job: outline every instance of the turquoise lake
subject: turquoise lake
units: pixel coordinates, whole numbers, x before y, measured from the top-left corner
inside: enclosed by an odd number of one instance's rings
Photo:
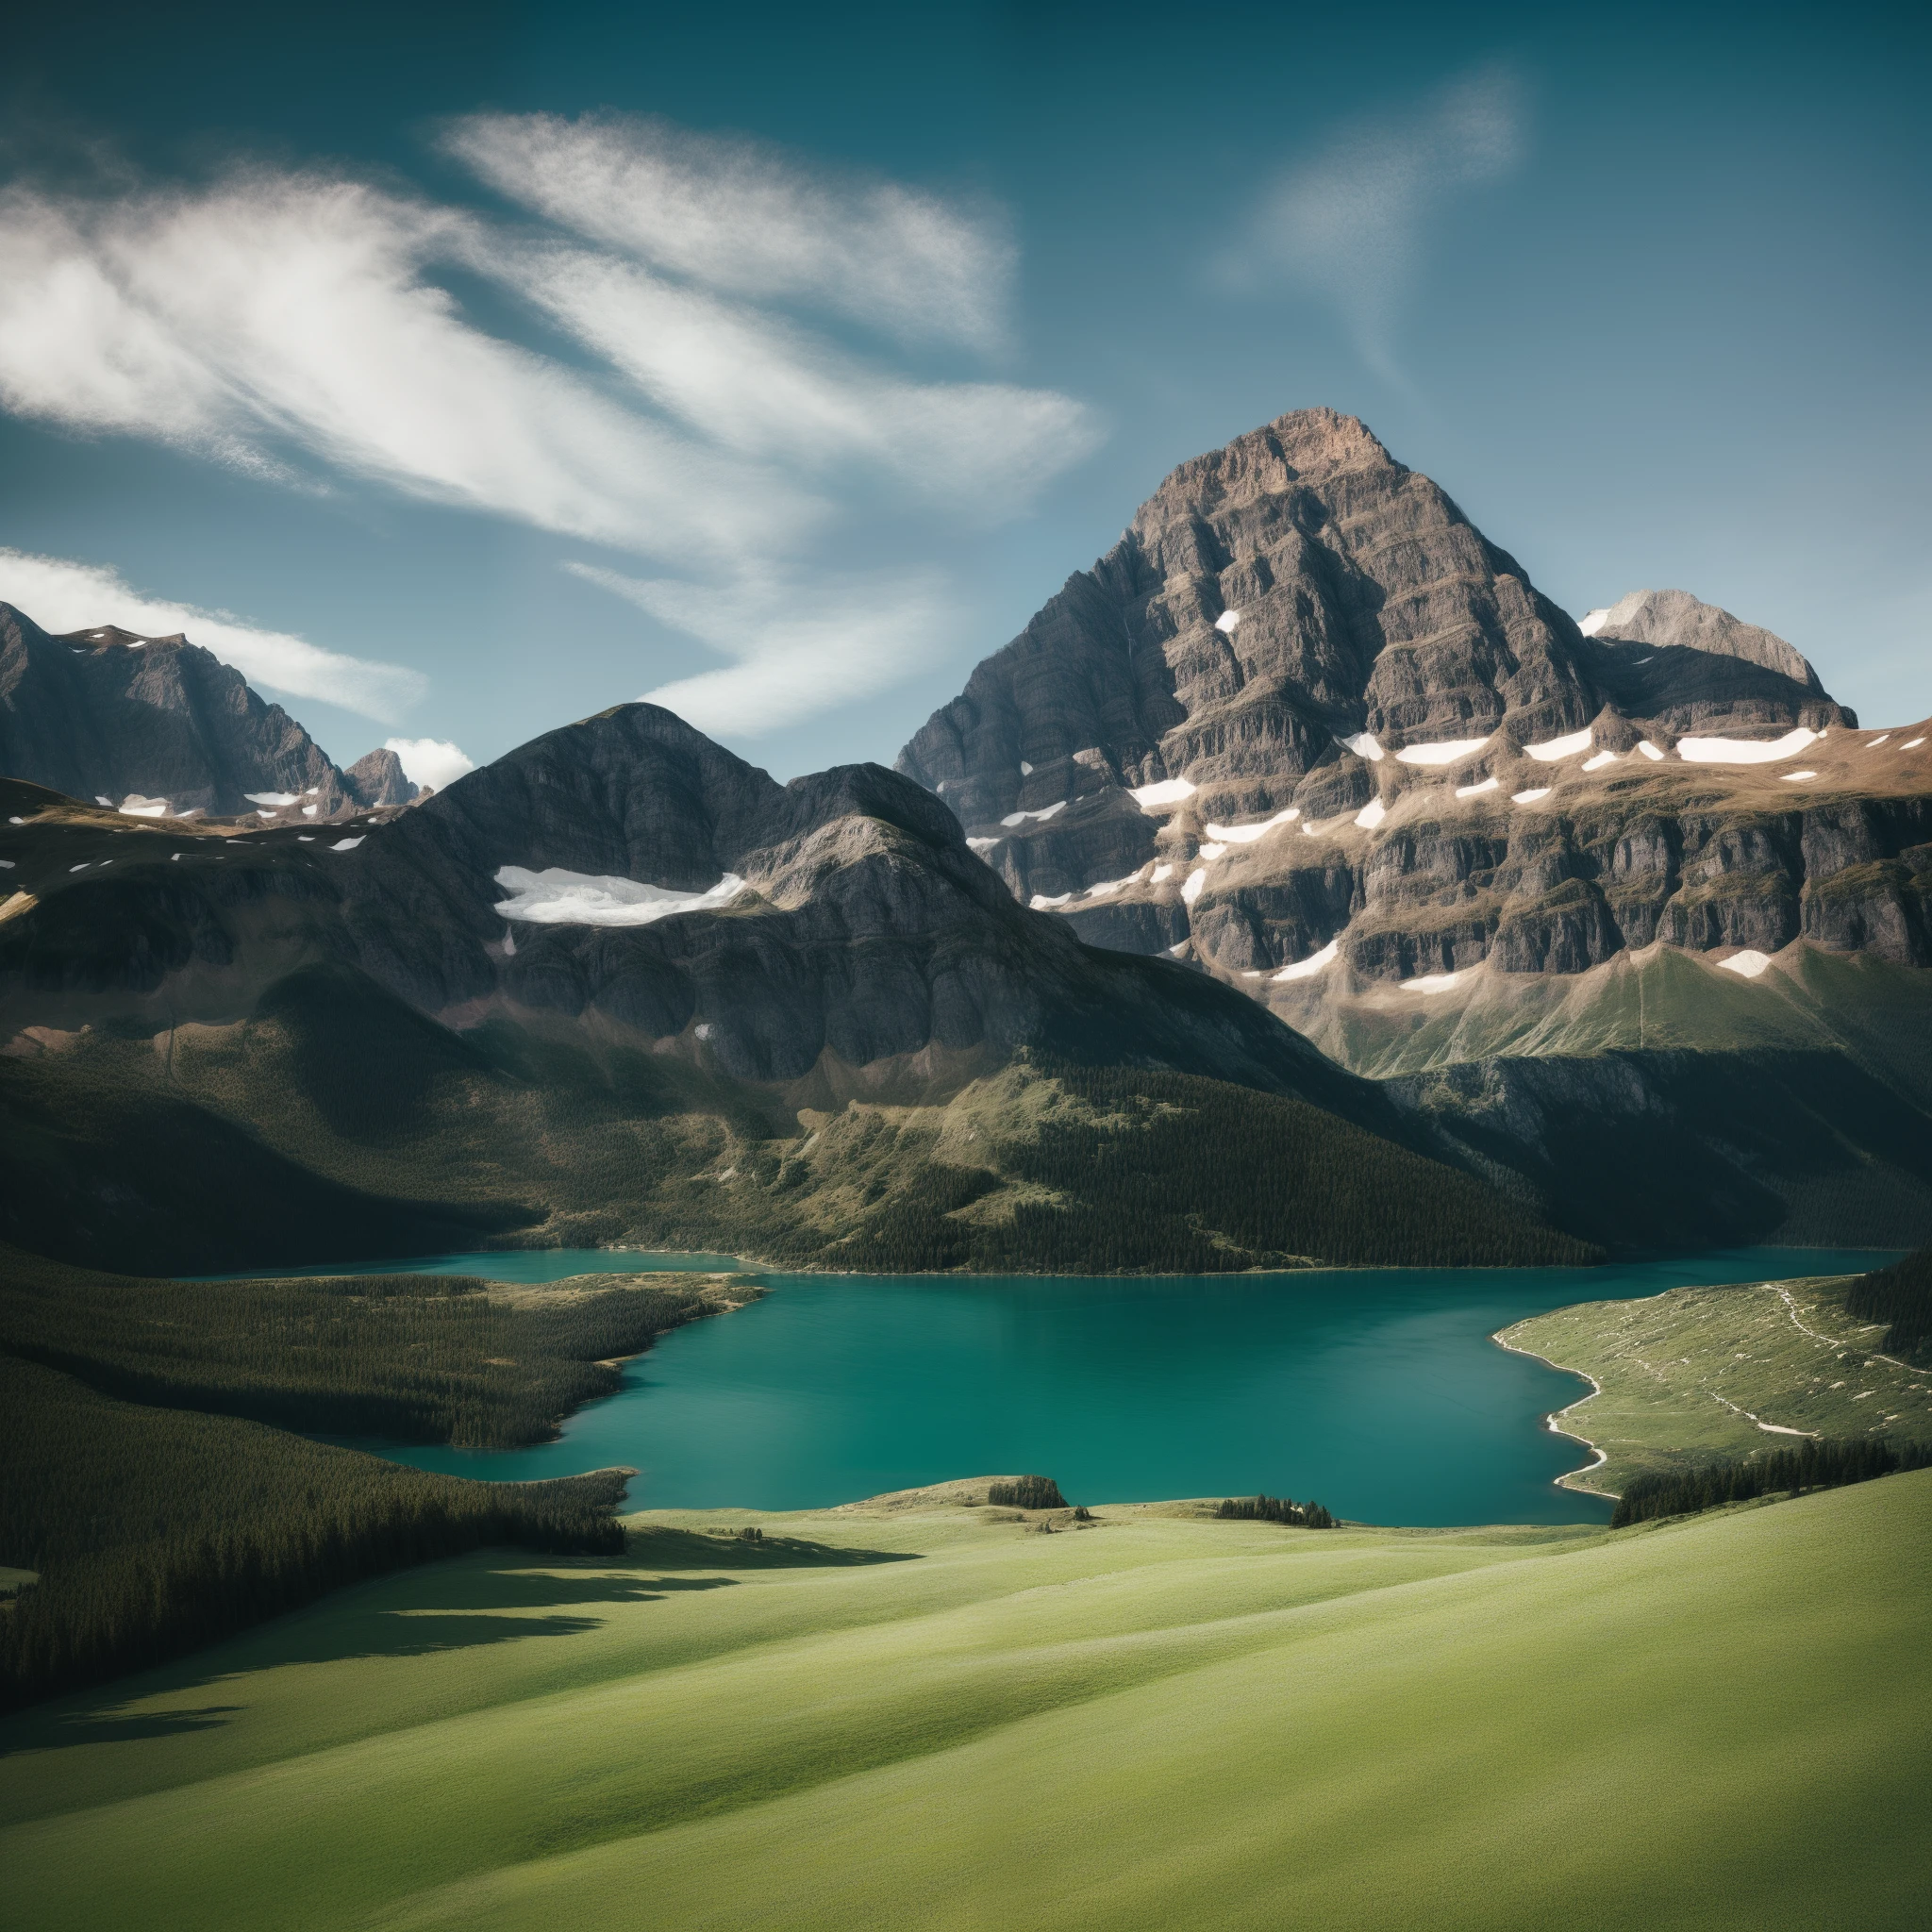
[[[1093,1503],[1265,1491],[1316,1501],[1354,1520],[1423,1525],[1606,1520],[1609,1506],[1554,1486],[1591,1457],[1541,1422],[1588,1391],[1580,1378],[1499,1348],[1488,1336],[1518,1319],[1581,1301],[1644,1296],[1675,1286],[1860,1271],[1892,1258],[1890,1253],[1749,1249],[1588,1270],[1319,1271],[1231,1276],[1130,1278],[799,1275],[758,1270],[771,1293],[738,1312],[675,1329],[626,1367],[621,1391],[569,1418],[556,1441],[510,1452],[363,1444],[418,1467],[494,1480],[553,1477],[617,1464],[639,1468],[626,1507],[803,1508],[971,1474],[1032,1472],[1055,1476],[1071,1500]],[[728,1258],[608,1249],[445,1255],[308,1273],[377,1272],[400,1267],[526,1283],[599,1271],[734,1267]]]

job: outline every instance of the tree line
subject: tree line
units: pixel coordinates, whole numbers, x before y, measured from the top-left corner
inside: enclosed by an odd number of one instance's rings
[[[989,1486],[987,1501],[990,1506],[1017,1507],[1024,1509],[1055,1509],[1068,1507],[1067,1503],[1055,1479],[1035,1474],[1021,1475],[1010,1481],[995,1481]]]
[[[1898,1471],[1932,1467],[1932,1447],[1913,1443],[1892,1444],[1874,1440],[1858,1441],[1820,1441],[1754,1457],[1718,1459],[1689,1470],[1639,1474],[1628,1482],[1612,1513],[1611,1528],[1661,1518],[1694,1513],[1715,1507],[1783,1492],[1794,1496],[1806,1491],[1862,1482]]]
[[[11,1707],[167,1660],[376,1574],[495,1543],[549,1551],[618,1553],[625,1538],[612,1515],[630,1472],[609,1472],[546,1484],[490,1484],[434,1474],[237,1418],[118,1401],[52,1369],[0,1354],[0,1560],[39,1574],[0,1613],[0,1706]]]
[[[1855,1278],[1846,1291],[1844,1305],[1848,1313],[1866,1322],[1889,1324],[1883,1344],[1887,1351],[1918,1359],[1932,1342],[1932,1248],[1923,1248],[1886,1268]]]
[[[561,1418],[588,1400],[615,1391],[621,1375],[610,1359],[641,1352],[662,1331],[710,1311],[699,1283],[666,1282],[504,1299],[479,1278],[416,1275],[197,1282],[113,1275],[0,1250],[0,1349],[71,1374],[95,1389],[134,1401],[219,1412],[319,1433],[504,1448],[546,1439]]]
[[[666,1328],[709,1311],[699,1284],[670,1283],[502,1298],[474,1277],[395,1276],[196,1283],[105,1274],[0,1249],[0,1563],[38,1574],[0,1612],[0,1705],[16,1705],[167,1659],[373,1574],[496,1542],[547,1550],[619,1552],[624,1535],[612,1518],[629,1472],[538,1484],[495,1484],[426,1474],[292,1431],[502,1447],[544,1439],[572,1407],[618,1386],[609,1358],[637,1352]]]

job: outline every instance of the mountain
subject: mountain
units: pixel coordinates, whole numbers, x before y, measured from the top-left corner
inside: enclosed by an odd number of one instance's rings
[[[1697,1240],[1700,1229],[1918,1240],[1932,1224],[1932,1175],[1912,1154],[1932,1129],[1932,725],[1863,733],[1791,644],[1681,591],[1640,591],[1575,625],[1431,482],[1400,465],[1356,419],[1314,409],[1293,413],[1174,471],[1092,570],[1080,573],[904,747],[897,767],[953,807],[974,848],[1019,897],[1100,945],[1180,958],[1254,998],[1458,1141],[1469,1159],[1496,1161],[1568,1224],[1604,1240],[1620,1215],[1643,1214],[1657,1241]],[[1881,1002],[1890,1040],[1863,1019],[1869,999]]]
[[[145,639],[113,626],[51,637],[14,607],[0,602],[0,773],[149,819],[193,815],[332,820],[373,807],[403,804],[415,794],[392,751],[374,751],[345,773],[334,765],[297,722],[253,691],[242,675],[181,636]]]
[[[1680,855],[1702,853],[1707,828],[1674,808],[1714,803],[1711,735],[1786,733],[1790,753],[1857,724],[1790,645],[1674,591],[1624,600],[1632,638],[1610,626],[1587,637],[1427,479],[1401,466],[1356,419],[1307,409],[1177,468],[1093,569],[1079,574],[905,746],[897,766],[951,804],[978,851],[1030,904],[1057,907],[1095,942],[1145,952],[1184,947],[1224,974],[1266,973],[1311,959],[1332,942],[1366,976],[1409,979],[1498,955],[1515,968],[1574,970],[1659,936],[1702,946],[1791,938],[1807,873],[1784,866],[1788,905],[1762,918],[1719,913],[1682,892]],[[1656,766],[1640,806],[1675,820],[1647,850],[1595,849],[1564,814]],[[1918,824],[1874,824],[1858,858],[1891,858]]]
[[[1235,991],[1175,963],[1091,949],[1064,922],[1023,908],[970,851],[951,812],[905,777],[867,765],[778,784],[658,708],[633,704],[547,734],[396,816],[321,830],[148,824],[19,784],[0,785],[0,863],[14,892],[0,905],[0,1157],[20,1182],[0,1210],[0,1238],[85,1262],[191,1273],[449,1244],[454,1238],[706,1247],[823,1266],[1212,1270],[1301,1259],[1582,1260],[1591,1251],[1493,1187],[1439,1159],[1432,1128]]]

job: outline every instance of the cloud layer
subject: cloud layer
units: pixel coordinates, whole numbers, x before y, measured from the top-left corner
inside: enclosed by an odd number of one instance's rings
[[[332,653],[295,636],[244,625],[231,615],[144,595],[109,568],[0,548],[0,596],[56,635],[109,624],[147,638],[183,634],[243,674],[252,683],[280,694],[329,703],[384,723],[394,722],[424,695],[428,681],[416,670]]]
[[[944,602],[909,555],[886,573],[900,642],[889,653],[871,597],[819,581],[808,558],[870,509],[904,523],[909,514],[999,522],[1098,442],[1091,414],[1068,395],[1001,381],[938,379],[907,361],[921,344],[991,354],[1004,342],[1015,262],[1004,227],[983,213],[892,184],[816,174],[765,148],[699,137],[647,120],[490,115],[454,123],[443,145],[527,213],[493,217],[319,171],[243,171],[205,189],[75,194],[16,187],[0,197],[0,407],[79,432],[142,436],[287,484],[370,484],[651,559],[681,581],[588,568],[588,580],[622,579],[628,601],[736,658],[747,629],[771,676],[755,712],[773,723],[806,715],[930,648]],[[663,689],[703,708],[738,676],[728,668]],[[491,319],[522,318],[514,336],[458,297],[480,279],[494,291]],[[316,696],[321,672],[292,684],[288,649],[277,689]],[[721,608],[739,614],[727,638],[712,619]]]
[[[1473,187],[1499,179],[1518,166],[1526,150],[1526,91],[1509,69],[1494,66],[1462,78],[1434,94],[1413,116],[1361,123],[1344,132],[1319,154],[1277,177],[1261,197],[1220,265],[1224,280],[1241,289],[1286,281],[1324,293],[1339,308],[1365,361],[1387,380],[1406,386],[1394,351],[1394,325],[1422,261],[1429,221],[1450,200]]]

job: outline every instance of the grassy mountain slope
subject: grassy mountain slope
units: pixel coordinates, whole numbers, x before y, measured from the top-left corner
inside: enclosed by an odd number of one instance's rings
[[[618,1926],[1407,1927],[1902,1927],[1918,1923],[1928,1826],[1902,1799],[1931,1769],[1932,1684],[1918,1634],[1932,1565],[1932,1473],[1628,1533],[1305,1531],[1208,1521],[1181,1507],[1108,1509],[1093,1530],[1045,1537],[1003,1512],[926,1502],[759,1520],[761,1547],[709,1532],[718,1517],[654,1520],[622,1558],[553,1563],[478,1556],[358,1589],[171,1671],[11,1722],[0,1768],[1,1849],[16,1910],[48,1929],[118,1924],[134,1904],[153,1928]]]
[[[1746,1457],[1791,1447],[1802,1438],[1932,1445],[1932,1373],[1882,1354],[1886,1330],[1846,1311],[1847,1290],[1860,1277],[1825,1277],[1739,1286],[1680,1288],[1642,1300],[1585,1304],[1532,1318],[1502,1332],[1503,1342],[1592,1377],[1601,1389],[1563,1412],[1558,1425],[1603,1452],[1605,1462],[1561,1480],[1575,1489],[1616,1495],[1635,1474],[1673,1472],[1724,1457]]]
[[[1000,1068],[966,1056],[857,1070],[824,1061],[808,1079],[772,1088],[732,1079],[625,1036],[540,1014],[495,1020],[459,1035],[434,1024],[349,967],[313,965],[275,983],[242,1023],[178,1025],[147,1039],[75,1033],[33,1058],[0,1058],[0,1112],[14,1158],[42,1178],[0,1209],[0,1231],[19,1245],[124,1272],[215,1272],[511,1241],[708,1249],[797,1266],[900,1270],[1214,1272],[1313,1259],[1449,1264],[1579,1262],[1592,1254],[1482,1182],[1302,1099],[1143,1067],[1105,1070],[1023,1054]],[[1374,1110],[1399,1130],[1400,1115],[1371,1090]]]

